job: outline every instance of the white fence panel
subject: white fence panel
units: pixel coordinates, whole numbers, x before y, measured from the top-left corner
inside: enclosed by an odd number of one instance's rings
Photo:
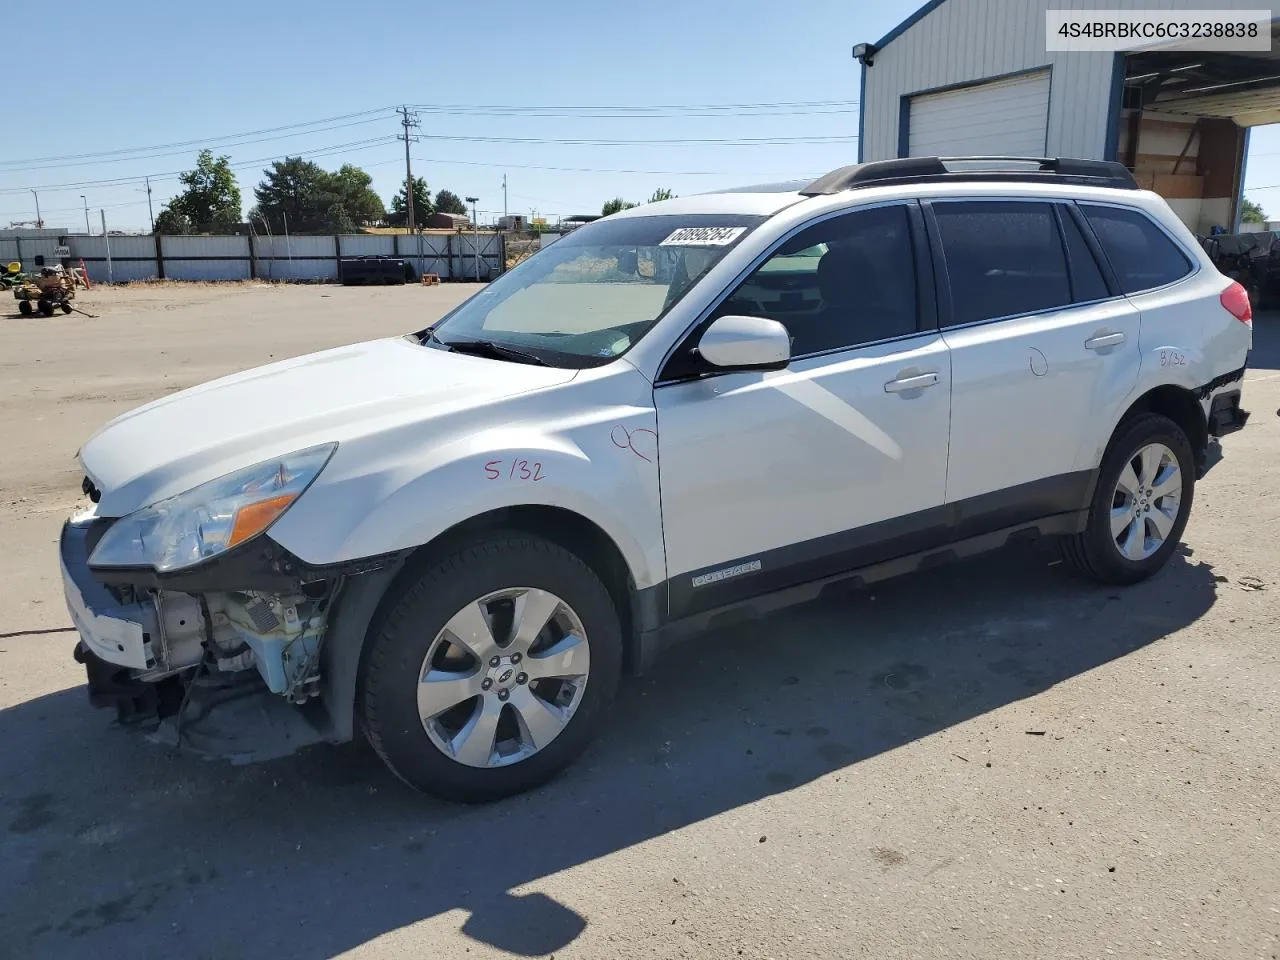
[[[85,257],[85,268],[91,283],[103,283],[110,282],[119,283],[158,279],[159,275],[155,259],[111,260],[110,269],[104,257],[100,260],[90,260]],[[78,266],[78,261],[72,264]],[[114,256],[114,243],[112,250]]]
[[[259,279],[272,280],[337,280],[337,261],[333,259],[296,258],[292,260],[286,259],[277,259],[258,262],[257,271]]]
[[[417,274],[432,273],[439,275],[443,279],[448,279],[450,275],[448,254],[451,237],[447,235],[432,234],[414,235],[402,235],[396,238],[399,244],[399,256],[412,266]]]
[[[69,238],[72,265],[77,265],[82,258],[91,282],[127,282],[159,278],[155,254],[155,238],[149,235],[141,236],[111,236],[110,243],[111,264],[107,262],[107,240],[101,236],[88,236],[82,235]]]
[[[34,271],[37,267],[35,257],[44,256],[46,265],[51,265],[62,262],[54,256],[59,244],[59,237],[52,237],[42,236],[37,238],[30,238],[24,237],[20,239],[21,257],[25,270]]]
[[[498,234],[472,234],[462,233],[455,236],[454,251],[454,274],[457,279],[491,279],[499,274],[502,269],[500,252],[503,248],[502,239]]]
[[[396,236],[392,235],[341,235],[341,252],[343,257],[354,256],[393,256],[394,252]]]
[[[146,258],[154,262],[156,253],[155,238],[149,235],[144,236],[113,236],[109,238],[112,258],[131,259]],[[100,236],[77,236],[69,238],[69,244],[72,259],[83,257],[87,259],[106,256],[107,238]]]
[[[249,241],[247,236],[166,236],[162,237],[162,251],[165,258],[176,258],[235,257],[247,258],[249,254]]]
[[[293,236],[287,237],[279,235],[264,237],[260,235],[255,240],[255,250],[259,258],[311,259],[336,256],[334,236]]]
[[[244,259],[196,260],[192,259],[165,259],[165,278],[177,280],[202,280],[206,281],[227,280],[241,280],[250,279],[248,256]]]

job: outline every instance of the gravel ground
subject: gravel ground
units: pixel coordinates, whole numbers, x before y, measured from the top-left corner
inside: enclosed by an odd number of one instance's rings
[[[92,291],[79,302],[100,318],[0,319],[0,563],[7,589],[0,605],[0,957],[561,957],[974,957],[1272,958],[1280,952],[1280,782],[1280,668],[1276,648],[1280,503],[1274,476],[1280,453],[1280,315],[1259,318],[1245,404],[1255,416],[1199,486],[1184,549],[1161,575],[1135,589],[1107,590],[1073,580],[1035,547],[880,585],[873,592],[802,609],[671,651],[651,676],[625,685],[612,722],[572,773],[532,794],[482,809],[447,806],[413,794],[388,775],[364,745],[317,749],[274,764],[237,768],[175,756],[118,727],[87,704],[57,574],[56,533],[79,496],[74,449],[108,417],[165,392],[272,359],[424,325],[475,287],[355,289],[242,285]]]

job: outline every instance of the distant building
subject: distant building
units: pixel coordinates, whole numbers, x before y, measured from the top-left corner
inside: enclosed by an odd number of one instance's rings
[[[429,216],[423,226],[428,229],[457,229],[469,227],[471,222],[466,215],[440,212],[435,212]]]
[[[506,231],[519,232],[524,232],[528,230],[528,220],[522,215],[510,215],[499,218],[499,229]]]
[[[857,161],[864,162],[894,158],[987,156],[1103,159],[1124,163],[1141,186],[1161,194],[1188,227],[1199,234],[1239,225],[1249,131],[1280,120],[1280,78],[1270,54],[1226,51],[1205,55],[1176,38],[1121,50],[1047,50],[1046,30],[1057,9],[1081,6],[1056,0],[931,0],[876,43],[858,43],[852,50],[861,67]],[[1226,0],[1115,0],[1091,5],[1111,11],[1179,13],[1230,8]],[[1280,22],[1271,21],[1272,46],[1280,34]]]

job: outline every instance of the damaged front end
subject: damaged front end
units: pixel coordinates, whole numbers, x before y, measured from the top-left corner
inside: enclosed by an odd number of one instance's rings
[[[264,539],[250,555],[202,572],[210,589],[197,590],[200,575],[175,577],[165,586],[153,573],[92,571],[88,562],[94,546],[111,523],[86,514],[65,523],[60,541],[61,564],[67,605],[80,636],[74,657],[86,667],[91,703],[115,707],[121,722],[153,728],[159,738],[200,752],[244,761],[285,754],[309,743],[332,739],[333,726],[324,708],[308,709],[320,694],[321,655],[334,602],[345,576],[309,580],[270,554],[284,553]],[[269,589],[249,589],[255,578],[267,582]],[[254,561],[267,562],[255,577]]]

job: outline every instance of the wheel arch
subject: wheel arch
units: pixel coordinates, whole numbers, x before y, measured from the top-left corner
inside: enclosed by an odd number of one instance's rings
[[[633,665],[638,654],[636,636],[656,614],[648,608],[658,602],[654,592],[639,590],[621,547],[596,522],[565,507],[529,504],[497,508],[459,522],[381,570],[355,577],[346,585],[337,601],[322,654],[322,698],[327,710],[331,741],[343,742],[354,738],[358,685],[369,643],[400,590],[424,569],[467,544],[490,533],[524,533],[542,537],[577,555],[600,577],[613,600],[622,625],[626,662]]]
[[[1107,447],[1125,424],[1135,416],[1142,413],[1154,413],[1162,415],[1176,423],[1186,434],[1191,445],[1198,469],[1203,467],[1207,453],[1209,436],[1207,418],[1199,396],[1195,391],[1175,384],[1163,384],[1149,390],[1136,399],[1126,410],[1113,429],[1107,440]]]

